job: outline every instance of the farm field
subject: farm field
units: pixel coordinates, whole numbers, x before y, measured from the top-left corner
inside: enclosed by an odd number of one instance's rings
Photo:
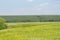
[[[60,40],[60,22],[20,22],[22,23],[18,22],[20,23],[7,23],[5,24],[9,27],[7,29],[1,30],[0,31],[0,40]]]

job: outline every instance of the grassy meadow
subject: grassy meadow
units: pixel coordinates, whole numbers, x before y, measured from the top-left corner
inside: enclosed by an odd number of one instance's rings
[[[9,27],[6,29],[0,30],[0,40],[60,40],[60,22],[20,22],[18,23],[7,23],[5,24]]]

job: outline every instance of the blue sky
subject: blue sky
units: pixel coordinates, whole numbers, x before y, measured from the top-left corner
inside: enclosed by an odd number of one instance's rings
[[[60,15],[60,0],[0,0],[0,15],[58,15],[56,14]]]

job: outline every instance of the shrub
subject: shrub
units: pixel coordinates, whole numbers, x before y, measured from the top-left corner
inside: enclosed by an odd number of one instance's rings
[[[7,28],[5,24],[6,20],[0,17],[0,31],[2,29],[6,29]]]

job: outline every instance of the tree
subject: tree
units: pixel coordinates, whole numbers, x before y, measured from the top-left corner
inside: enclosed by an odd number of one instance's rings
[[[5,24],[6,20],[0,17],[0,31],[2,29],[6,29],[7,27]]]

